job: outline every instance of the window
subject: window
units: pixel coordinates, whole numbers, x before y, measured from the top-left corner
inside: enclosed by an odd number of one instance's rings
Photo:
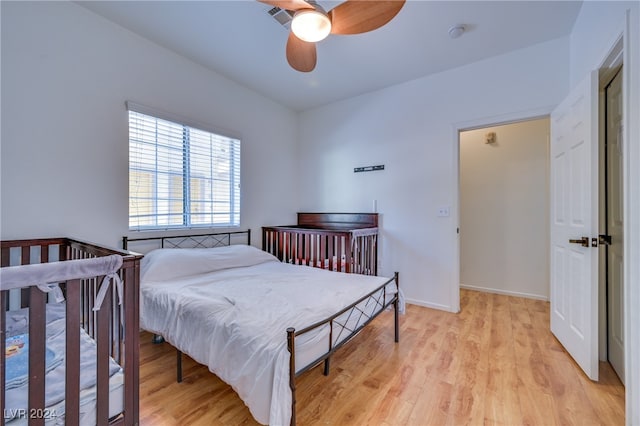
[[[129,230],[145,230],[220,226],[228,227],[239,226],[240,216],[240,140],[224,136],[135,111],[129,106]]]

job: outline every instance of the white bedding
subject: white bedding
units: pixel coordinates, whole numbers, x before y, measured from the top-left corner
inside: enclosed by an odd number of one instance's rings
[[[259,423],[275,425],[289,425],[291,412],[291,392],[289,386],[289,354],[286,344],[286,327],[293,327],[299,330],[336,313],[386,282],[389,278],[339,273],[320,269],[281,263],[273,256],[250,246],[230,246],[216,249],[169,249],[155,250],[145,256],[141,264],[141,327],[162,336],[173,345],[200,363],[207,365],[211,371],[234,388]],[[300,336],[296,341],[297,370],[328,349],[328,327],[308,336]],[[387,300],[396,292],[395,282],[387,286]],[[371,311],[381,309],[372,303],[361,308]]]

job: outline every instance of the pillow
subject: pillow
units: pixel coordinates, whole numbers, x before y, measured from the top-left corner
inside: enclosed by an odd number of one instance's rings
[[[279,261],[276,257],[252,246],[244,245],[233,245],[215,248],[181,248],[159,249],[154,250],[145,255],[141,261],[141,270],[140,274],[141,282],[153,282],[164,281],[226,269],[251,266],[266,262]]]

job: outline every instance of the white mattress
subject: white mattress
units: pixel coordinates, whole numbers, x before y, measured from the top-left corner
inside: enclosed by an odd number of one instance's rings
[[[45,377],[46,407],[39,415],[47,425],[63,425],[65,418],[64,389],[65,367],[64,357],[65,345],[65,304],[47,304],[47,332],[46,347],[49,354]],[[80,348],[81,360],[80,425],[96,424],[96,409],[95,362],[96,346],[94,341],[81,329]],[[17,374],[12,378],[7,371],[7,380],[13,379],[11,386],[7,386],[4,415],[6,423],[17,426],[28,423],[28,383],[23,375]],[[110,358],[109,401],[109,416],[114,417],[124,411],[124,375],[121,368],[114,360]],[[7,312],[7,340],[24,335],[28,329],[28,309],[21,309]],[[12,367],[21,366],[13,363]],[[8,366],[10,358],[6,358]]]
[[[334,314],[385,283],[389,278],[332,272],[320,269],[281,263],[274,257],[249,246],[232,246],[219,249],[166,249],[146,254],[141,267],[141,327],[162,336],[170,343],[200,363],[207,365],[212,372],[232,386],[247,405],[255,419],[262,424],[283,425],[290,423],[291,395],[289,384],[289,354],[286,344],[286,329],[291,326],[299,330]],[[296,339],[296,369],[301,368],[328,350],[328,326]],[[361,309],[372,312],[381,309],[377,304],[363,302]],[[397,292],[394,282],[387,286],[388,300]],[[358,316],[352,316],[350,327],[357,327]],[[334,328],[334,342],[339,338]]]

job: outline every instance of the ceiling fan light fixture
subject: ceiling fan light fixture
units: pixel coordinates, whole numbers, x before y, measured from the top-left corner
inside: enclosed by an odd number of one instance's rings
[[[317,42],[322,40],[330,34],[331,30],[331,22],[326,13],[317,6],[315,10],[307,9],[296,12],[291,23],[291,31],[300,39],[307,42]]]

